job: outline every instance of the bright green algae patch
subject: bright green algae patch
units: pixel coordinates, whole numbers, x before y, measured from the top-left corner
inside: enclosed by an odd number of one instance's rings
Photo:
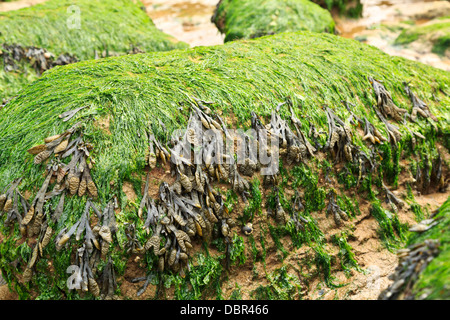
[[[221,32],[225,34],[225,42],[243,38],[248,39],[276,33],[297,31],[330,32],[334,31],[334,22],[329,12],[308,0],[249,0],[245,1],[229,0],[222,0],[218,5],[214,17],[214,21]]]
[[[138,47],[145,51],[165,51],[188,46],[176,40],[158,30],[148,16],[140,7],[138,3],[130,0],[73,0],[51,0],[42,4],[15,11],[0,13],[0,43],[16,44],[24,46],[33,46],[46,49],[56,55],[64,53],[69,53],[81,60],[94,59],[94,50],[100,53],[105,50],[121,54],[127,53],[133,45]]]
[[[446,50],[450,48],[450,17],[445,17],[440,19],[436,19],[434,23],[421,26],[417,26],[405,29],[398,37],[394,43],[399,44],[405,45],[415,41],[429,41],[433,43],[432,52],[442,55],[445,55]]]
[[[5,72],[3,68],[3,63],[0,59],[0,106],[3,98],[9,98],[15,95],[22,88],[33,81],[38,78],[38,76],[33,68],[23,63],[23,72],[20,73],[16,72]]]
[[[110,192],[109,182],[129,177],[132,172],[143,168],[147,142],[143,134],[150,121],[157,135],[168,136],[173,129],[182,127],[186,122],[186,112],[178,109],[179,103],[187,101],[190,95],[217,102],[213,108],[220,108],[226,114],[234,113],[241,124],[249,120],[251,110],[267,116],[277,103],[289,96],[295,104],[301,104],[301,114],[309,117],[315,126],[326,131],[326,116],[320,107],[326,105],[336,109],[336,114],[344,119],[349,117],[349,112],[342,107],[341,100],[347,100],[356,104],[353,112],[360,117],[366,116],[384,135],[384,128],[371,106],[376,102],[367,75],[382,80],[398,106],[411,110],[411,104],[403,89],[402,81],[411,81],[417,94],[428,103],[431,111],[441,120],[437,125],[438,130],[448,133],[449,97],[440,91],[449,92],[450,80],[449,73],[401,58],[391,57],[372,47],[331,35],[300,32],[267,37],[251,41],[235,42],[224,46],[200,47],[191,50],[145,54],[82,62],[50,70],[42,77],[26,88],[0,112],[0,189],[19,176],[25,175],[24,188],[36,187],[34,182],[40,172],[32,162],[32,156],[26,153],[27,149],[40,143],[45,137],[62,132],[83,116],[85,125],[84,136],[94,144],[97,162],[94,174],[101,194]],[[58,116],[65,111],[86,105],[90,107],[81,111],[68,123],[62,123]],[[425,135],[436,126],[422,119],[417,124],[409,123],[409,127]],[[111,120],[108,135],[92,121],[109,115]],[[360,135],[355,135],[354,143],[368,150]],[[164,133],[156,120],[160,119],[169,131]],[[439,97],[440,102],[434,101],[432,95]],[[288,110],[281,111],[287,116]]]
[[[156,51],[164,51],[189,47],[185,44],[158,30],[146,13],[141,9],[139,3],[131,0],[77,0],[73,1],[65,0],[51,0],[42,4],[14,11],[0,13],[0,51],[2,44],[15,44],[24,47],[32,46],[45,49],[57,57],[61,54],[75,55],[78,60],[94,59],[96,51],[100,57],[105,50],[107,55],[121,55],[126,54],[135,47],[145,52]],[[0,59],[0,98],[13,96],[27,83],[36,78],[36,73],[30,68],[23,67],[21,72],[14,72],[6,73],[3,69],[3,59]]]
[[[413,292],[417,298],[425,292],[428,300],[444,299],[446,300],[450,299],[450,221],[450,198],[448,198],[446,202],[440,207],[439,212],[434,218],[436,220],[440,219],[440,222],[435,226],[429,230],[421,234],[413,234],[408,241],[408,245],[418,244],[422,242],[426,239],[435,239],[440,241],[440,252],[437,257],[435,257],[421,274],[414,285]]]

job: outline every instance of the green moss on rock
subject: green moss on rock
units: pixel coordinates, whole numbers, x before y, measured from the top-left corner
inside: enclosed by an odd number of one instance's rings
[[[215,13],[213,17],[213,21],[217,26],[221,32],[225,34],[225,42],[243,38],[254,38],[270,34],[274,34],[282,32],[290,32],[303,30],[317,32],[333,32],[335,25],[330,13],[308,0],[250,0],[246,1],[226,0],[222,0],[218,5]]]

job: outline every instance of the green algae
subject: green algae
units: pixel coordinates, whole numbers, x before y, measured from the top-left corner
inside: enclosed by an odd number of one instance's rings
[[[46,49],[56,55],[64,53],[71,53],[81,60],[94,59],[96,50],[100,55],[105,49],[111,54],[126,54],[134,46],[146,51],[163,51],[186,47],[183,43],[176,44],[176,40],[158,30],[151,20],[135,1],[127,0],[106,0],[98,1],[76,0],[51,0],[41,4],[14,11],[0,13],[0,43],[17,44],[23,46],[33,46]],[[79,16],[79,25],[77,20]]]
[[[286,172],[289,185],[283,186],[280,185],[278,189],[272,191],[267,197],[267,206],[273,211],[276,205],[273,199],[278,195],[281,205],[292,218],[294,211],[291,205],[293,199],[289,202],[284,195],[284,189],[289,187],[295,190],[300,190],[300,187],[304,191],[302,201],[304,208],[299,214],[302,218],[302,229],[300,230],[294,225],[292,221],[288,221],[286,225],[269,225],[269,231],[276,247],[282,255],[280,260],[284,260],[289,254],[291,247],[287,248],[283,245],[282,238],[289,236],[295,248],[300,248],[304,245],[311,248],[314,262],[316,266],[316,274],[321,277],[327,286],[334,288],[342,286],[335,283],[335,278],[332,274],[334,257],[330,253],[324,233],[320,229],[316,220],[311,213],[320,213],[326,205],[325,201],[326,191],[324,187],[319,186],[318,181],[318,173],[311,164],[306,165],[304,163],[294,167],[288,172]],[[344,195],[337,199],[347,199]],[[348,246],[344,248],[351,251]],[[326,163],[322,166],[326,167]]]
[[[191,285],[193,293],[192,299],[200,299],[203,293],[206,288],[211,288],[215,289],[218,294],[220,291],[220,278],[223,268],[218,259],[216,259],[210,256],[205,256],[199,253],[197,260],[197,266],[193,267],[189,273],[188,277]]]
[[[17,266],[16,268],[11,262],[18,262],[19,267],[21,262],[26,264],[26,262],[31,255],[31,248],[24,242],[19,245],[15,243],[21,238],[16,234],[16,235],[3,240],[0,244],[0,268],[3,279],[7,282],[9,290],[17,292],[20,299],[27,299],[29,296],[29,292],[25,285],[19,282],[15,276]]]
[[[0,112],[0,142],[4,147],[0,152],[0,190],[17,177],[25,175],[20,191],[33,190],[42,183],[42,167],[31,164],[32,157],[24,151],[41,141],[47,136],[61,132],[69,126],[58,119],[60,113],[82,105],[89,106],[74,117],[73,122],[82,120],[84,137],[95,146],[92,155],[96,162],[92,174],[99,190],[98,206],[102,207],[116,194],[124,213],[119,222],[135,221],[132,212],[124,210],[128,204],[122,192],[123,181],[134,181],[133,174],[143,172],[147,145],[144,133],[150,121],[161,139],[167,139],[173,129],[183,127],[188,110],[178,108],[180,102],[188,102],[190,95],[213,101],[212,109],[235,114],[240,125],[247,122],[253,110],[267,117],[278,102],[289,95],[298,106],[295,113],[306,115],[320,130],[326,130],[325,114],[318,106],[327,103],[345,120],[349,114],[342,107],[340,99],[358,102],[353,112],[359,116],[367,116],[373,124],[382,127],[370,106],[375,102],[366,75],[372,73],[383,79],[398,105],[409,106],[409,100],[402,90],[401,81],[412,78],[416,88],[428,97],[434,93],[440,96],[441,102],[430,101],[430,109],[442,120],[436,125],[447,129],[448,97],[434,89],[449,87],[448,73],[398,58],[392,58],[373,48],[333,36],[302,32],[293,34],[283,34],[256,40],[231,43],[221,47],[201,48],[165,53],[155,53],[84,62],[51,70],[30,86],[26,88]],[[274,240],[289,234],[297,247],[304,243],[313,249],[320,272],[328,285],[333,286],[332,265],[333,258],[327,251],[324,237],[311,214],[322,210],[325,206],[326,190],[318,185],[318,173],[309,166],[302,164],[285,173],[279,195],[283,206],[288,211],[290,206],[283,189],[289,183],[310,193],[315,199],[308,198],[302,215],[307,221],[304,232],[295,232],[287,227],[283,230],[270,226],[259,234],[262,250],[261,257],[265,265],[267,238],[271,234]],[[200,298],[204,296],[204,290],[212,289],[220,297],[221,266],[209,260],[209,256],[203,259],[189,281],[196,288],[192,296],[181,290],[178,297]],[[71,196],[62,216],[66,218],[57,227],[58,231],[65,223],[72,225],[81,215],[85,201]],[[403,230],[396,220],[388,224],[384,210],[378,217],[384,223],[383,236],[397,246],[396,234]],[[259,187],[254,181],[248,220],[260,212],[257,204],[261,203]],[[97,127],[97,120],[110,115],[109,135]],[[433,129],[428,129],[428,120],[419,119],[418,123],[409,126],[426,134]],[[375,200],[376,194],[372,187],[372,175],[361,182]],[[227,202],[232,210],[236,205],[236,194],[228,192]],[[169,131],[158,130],[157,117],[164,122]],[[149,268],[156,266],[156,260],[147,257]],[[236,257],[243,257],[243,242],[237,238],[242,247]],[[309,45],[309,51],[298,52],[304,45]],[[361,137],[354,135],[354,142],[361,142]],[[381,188],[379,176],[374,183]],[[286,250],[280,240],[280,251]],[[203,282],[205,275],[209,275],[207,283]],[[303,125],[307,127],[308,123],[302,118]],[[370,59],[366,55],[368,50],[371,54]],[[343,196],[341,202],[348,203]],[[393,146],[385,145],[392,151]]]
[[[248,237],[251,248],[253,262],[254,264],[259,261],[261,260],[261,252],[257,249],[256,244],[256,243],[255,239],[253,235],[251,235]]]
[[[207,294],[215,293],[217,301],[223,299],[221,286],[221,282],[224,270],[218,258],[211,256],[207,249],[206,251],[197,253],[195,257],[195,266],[191,267],[190,271],[184,278],[179,274],[175,274],[171,272],[163,273],[158,273],[153,276],[152,284],[158,285],[161,290],[158,289],[156,293],[155,299],[161,299],[161,296],[166,294],[165,290],[174,287],[174,299],[179,300],[197,300],[204,299]]]
[[[406,241],[407,225],[400,222],[398,215],[387,210],[382,207],[380,202],[378,200],[372,203],[371,213],[374,218],[378,221],[379,227],[378,231],[380,238],[383,242],[388,250],[393,251],[397,249],[403,245]]]
[[[244,208],[242,217],[240,217],[242,224],[244,224],[248,222],[252,222],[256,214],[257,215],[261,215],[262,213],[262,198],[260,188],[260,183],[258,179],[254,179],[251,185],[250,193],[251,197],[248,201],[248,205]]]
[[[232,300],[241,300],[243,299],[241,290],[241,286],[238,285],[238,283],[235,284],[235,288],[232,292],[229,299]]]
[[[244,239],[236,234],[234,234],[232,240],[232,242],[230,250],[230,257],[231,265],[242,265],[246,263],[247,258],[245,254],[245,246]]]
[[[420,275],[413,287],[413,295],[417,298],[424,295],[426,300],[446,300],[450,299],[450,289],[449,285],[450,273],[449,263],[450,259],[450,235],[449,231],[450,225],[450,198],[448,198],[444,204],[439,208],[439,212],[433,219],[441,219],[437,225],[422,233],[411,233],[408,239],[407,246],[411,245],[418,244],[427,239],[435,239],[440,241],[440,252],[437,257],[434,258]]]
[[[157,281],[153,284],[163,283],[165,290],[174,287],[175,300],[200,300],[215,295],[216,299],[220,300],[224,299],[221,286],[225,275],[225,269],[221,262],[226,258],[223,238],[218,238],[211,243],[216,246],[220,254],[216,256],[212,256],[204,243],[203,252],[199,252],[191,259],[193,263],[185,277],[171,272],[160,273],[162,280]],[[244,264],[247,258],[245,254],[245,246],[243,238],[234,233],[230,249],[230,262],[231,266],[239,266]],[[157,260],[153,254],[147,254],[147,256],[154,256],[150,258],[149,270],[156,269],[157,264]],[[234,299],[240,293],[240,290],[234,294]]]
[[[185,44],[158,30],[151,20],[135,1],[129,0],[107,0],[103,1],[75,0],[51,0],[44,3],[14,11],[0,12],[0,44],[17,45],[24,47],[35,47],[45,49],[53,54],[56,58],[63,53],[73,55],[79,60],[94,59],[97,52],[98,56],[121,55],[127,54],[137,48],[140,52],[163,51],[189,47]],[[14,96],[24,86],[37,78],[37,72],[22,62],[17,72],[4,72],[3,67],[3,58],[0,64],[0,99]]]
[[[266,243],[267,230],[263,227],[262,226],[260,232],[259,237],[259,241],[261,245],[262,251],[261,255],[261,259],[264,265],[265,266],[266,266],[266,262],[267,252],[266,246],[267,242]]]
[[[400,160],[403,148],[403,145],[399,143],[393,147],[388,143],[386,142],[379,146],[379,148],[382,158],[380,165],[381,170],[380,174],[385,177],[389,185],[393,185],[394,188],[397,188],[399,175],[401,170],[400,169],[399,160]]]
[[[284,248],[283,244],[280,239],[285,233],[285,229],[283,226],[277,227],[275,227],[271,225],[269,225],[269,231],[277,249],[282,253],[282,259],[284,259],[289,255],[288,251]]]
[[[445,55],[446,50],[450,49],[450,17],[442,17],[442,18],[433,20],[433,22],[425,25],[419,26],[415,26],[410,28],[404,29],[395,41],[395,44],[402,45],[406,45],[411,43],[415,41],[430,41],[432,44],[432,52],[441,55]]]
[[[301,284],[297,276],[288,271],[288,267],[289,266],[285,265],[281,267],[270,273],[267,273],[267,277],[269,284],[265,286],[261,285],[251,292],[251,296],[255,299],[260,300],[292,300],[301,298]]]
[[[424,211],[422,207],[416,202],[412,189],[411,185],[408,183],[406,184],[407,194],[406,200],[408,201],[409,205],[409,209],[414,213],[415,219],[418,223],[419,222],[425,219],[428,215]]]
[[[341,209],[345,211],[349,217],[351,219],[356,217],[356,216],[361,214],[361,211],[360,211],[358,199],[356,197],[352,199],[344,194],[340,194],[342,195],[337,195],[337,203]]]
[[[323,275],[324,282],[328,287],[333,288],[341,287],[342,285],[334,283],[335,278],[332,274],[332,260],[333,258],[327,250],[323,244],[318,244],[312,247],[315,254],[314,260],[317,266],[317,270]]]
[[[308,0],[249,0],[245,1],[227,0],[222,0],[218,5],[214,16],[213,21],[221,32],[225,34],[225,42],[241,39],[246,39],[259,37],[270,34],[274,34],[282,32],[290,32],[303,30],[317,32],[328,32],[332,33],[334,30],[334,22],[330,14],[325,10]]]
[[[319,177],[310,167],[304,164],[300,164],[292,169],[293,182],[292,184],[293,188],[303,187],[305,191],[304,193],[305,207],[306,211],[309,212],[321,211],[325,206],[326,190],[318,185],[318,181]]]
[[[38,78],[38,76],[36,72],[28,66],[24,64],[21,64],[21,72],[5,72],[3,66],[3,62],[1,58],[0,63],[0,103],[2,103],[2,100],[8,98],[12,97],[17,94],[19,90]]]
[[[155,53],[85,62],[52,69],[7,105],[0,114],[0,138],[3,148],[0,152],[0,186],[4,186],[22,172],[37,171],[29,161],[21,161],[29,157],[23,152],[47,136],[58,133],[70,126],[58,120],[58,115],[71,108],[86,105],[91,107],[74,116],[73,122],[84,118],[85,125],[84,134],[96,146],[95,157],[98,164],[93,173],[101,190],[110,189],[109,182],[123,180],[142,167],[146,142],[143,137],[144,129],[154,119],[158,118],[166,124],[168,131],[162,138],[166,139],[171,131],[184,125],[180,117],[184,112],[173,108],[177,103],[189,100],[187,95],[194,95],[215,101],[214,108],[230,111],[237,115],[240,123],[248,119],[251,110],[255,110],[264,115],[268,114],[277,101],[288,95],[302,104],[302,113],[311,117],[311,121],[320,128],[325,128],[324,113],[316,107],[323,104],[336,105],[342,100],[360,101],[354,112],[361,117],[364,113],[377,126],[381,126],[370,106],[374,101],[366,76],[371,73],[384,80],[398,104],[409,105],[400,83],[405,79],[412,80],[421,91],[430,95],[436,87],[446,89],[449,85],[448,73],[400,58],[390,57],[373,48],[348,40],[329,35],[318,36],[307,33],[281,35],[248,42],[236,42],[225,46],[208,48],[202,47],[191,50],[168,53]],[[448,129],[448,125],[442,115],[448,114],[448,97],[441,95],[441,103],[430,102],[430,110],[443,120],[439,125]],[[111,115],[110,136],[95,126],[95,119]],[[427,127],[410,125],[424,134]],[[338,114],[347,115],[346,111],[337,108]],[[361,137],[355,135],[355,141],[361,141]],[[308,51],[301,50],[305,46],[309,46]],[[427,122],[421,119],[419,124]]]
[[[347,190],[352,188],[358,186],[358,169],[356,165],[352,163],[346,163],[342,169],[338,172],[337,177],[337,181],[344,186],[345,189]]]
[[[341,232],[340,234],[336,234],[332,236],[332,242],[340,248],[338,255],[342,269],[348,277],[350,273],[350,269],[354,269],[358,271],[362,271],[362,270],[355,258],[355,254],[353,251],[353,249],[347,240],[349,238],[345,232]]]

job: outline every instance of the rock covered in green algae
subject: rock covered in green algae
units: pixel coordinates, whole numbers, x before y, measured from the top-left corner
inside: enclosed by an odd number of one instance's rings
[[[113,212],[113,199],[118,198],[122,210],[129,205],[135,208],[122,193],[125,180],[132,180],[138,187],[141,182],[135,175],[141,176],[146,165],[145,156],[149,146],[146,132],[150,127],[158,138],[167,138],[174,129],[185,127],[191,96],[214,102],[209,107],[213,113],[221,111],[224,118],[234,115],[238,126],[249,124],[252,110],[262,116],[269,116],[278,103],[290,96],[298,122],[305,131],[313,125],[320,131],[327,132],[327,113],[320,106],[327,105],[339,119],[347,119],[351,116],[368,119],[380,132],[384,128],[372,106],[377,104],[368,75],[382,82],[393,103],[410,111],[413,105],[404,89],[403,81],[411,81],[410,86],[427,104],[439,121],[433,125],[448,131],[448,124],[445,120],[449,105],[449,96],[443,93],[449,90],[449,73],[397,57],[391,57],[374,48],[355,41],[326,34],[298,32],[281,34],[248,41],[244,40],[213,47],[200,47],[188,50],[144,54],[85,61],[49,70],[38,80],[27,87],[0,112],[0,190],[8,189],[8,184],[21,176],[20,192],[32,190],[32,200],[44,181],[46,164],[34,164],[32,155],[26,153],[46,138],[64,132],[79,121],[83,141],[92,145],[87,162],[93,164],[90,174],[98,189],[98,194],[94,201],[97,208],[109,207]],[[53,225],[55,235],[62,235],[61,230],[83,219],[86,197],[67,196],[60,223]],[[57,251],[49,246],[47,252],[58,261],[54,264],[60,268],[58,281],[66,282],[65,269],[69,263],[71,250]],[[136,218],[136,210],[127,209],[117,214],[118,232],[124,229],[125,223]],[[407,123],[411,130],[420,130],[423,134],[432,129],[428,119],[418,118],[417,123]],[[349,124],[354,134],[352,142],[367,152],[367,145]],[[84,106],[68,122],[63,122],[59,115]],[[46,202],[45,211],[60,207],[57,201],[51,204]],[[285,119],[291,115],[283,106],[279,114]],[[317,252],[329,263],[328,256],[319,248]],[[342,100],[354,103],[348,109],[342,104]],[[17,253],[8,253],[9,260],[16,260]],[[402,134],[407,132],[403,124],[397,123]],[[37,262],[47,266],[43,258]]]
[[[251,110],[267,116],[275,105],[289,96],[294,102],[302,105],[300,120],[307,124],[306,116],[319,129],[327,130],[326,115],[319,107],[325,104],[334,108],[337,115],[345,119],[351,116],[340,101],[347,100],[357,105],[351,110],[361,118],[365,117],[384,133],[384,127],[372,107],[376,102],[368,76],[381,80],[397,105],[411,111],[412,105],[409,97],[404,90],[403,81],[411,81],[410,87],[425,100],[433,114],[440,119],[448,113],[449,97],[442,92],[449,92],[450,73],[398,57],[391,57],[376,48],[332,35],[300,32],[282,34],[249,41],[235,42],[223,46],[201,47],[189,50],[134,55],[81,62],[49,70],[38,81],[27,87],[0,111],[0,187],[4,187],[21,172],[35,173],[24,152],[50,134],[58,134],[69,127],[57,117],[63,112],[86,105],[90,107],[79,112],[69,123],[73,122],[80,115],[85,115],[86,135],[96,140],[99,159],[96,170],[106,186],[112,180],[139,168],[146,146],[142,128],[160,118],[169,132],[183,125],[182,113],[176,105],[186,100],[189,95],[212,101],[226,114],[233,113],[242,124],[249,119]],[[95,118],[111,116],[110,135],[106,135],[93,124]],[[357,134],[356,142],[364,148],[361,137]],[[439,126],[448,127],[447,121],[440,121]],[[433,100],[433,94],[439,98],[440,102]],[[409,124],[413,131],[416,124]],[[404,125],[397,123],[401,131]]]
[[[222,0],[217,6],[215,13],[212,19],[221,32],[225,34],[225,42],[243,38],[248,39],[283,32],[303,31],[302,30],[317,32],[334,32],[334,22],[329,12],[308,0],[248,0],[244,1],[228,0]]]
[[[62,54],[73,56],[78,60],[93,59],[97,57],[143,52],[162,51],[189,47],[184,43],[180,42],[157,29],[151,20],[138,4],[130,0],[104,0],[100,1],[80,0],[75,1],[63,0],[51,0],[42,4],[14,11],[0,13],[0,51],[3,51],[3,56],[0,55],[0,105],[2,98],[13,96],[26,84],[36,79],[36,72],[30,65],[31,59],[22,54],[19,62],[15,59],[7,63],[15,64],[12,71],[5,72],[6,56],[13,56],[12,52],[1,45],[16,46],[23,49],[31,47],[45,50],[50,56],[47,61],[55,61]]]

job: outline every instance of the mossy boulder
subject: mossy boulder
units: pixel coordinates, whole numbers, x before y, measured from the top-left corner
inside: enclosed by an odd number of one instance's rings
[[[218,3],[216,10],[212,19],[220,31],[225,34],[225,42],[244,38],[246,39],[284,32],[302,31],[325,32],[333,33],[335,25],[330,13],[308,0],[250,0],[246,1],[228,0],[223,0]]]
[[[450,47],[450,17],[443,17],[438,19],[433,20],[424,25],[414,26],[413,27],[404,29],[395,41],[395,44],[402,45],[406,45],[410,44],[414,42],[431,43],[432,47],[431,51],[440,55],[450,55],[450,51],[448,51]]]
[[[331,111],[347,125],[352,133],[351,144],[368,155],[384,154],[380,168],[394,167],[383,171],[386,175],[397,171],[402,148],[411,152],[412,131],[416,131],[427,138],[417,142],[416,153],[436,152],[435,143],[439,137],[448,137],[448,126],[450,73],[398,57],[392,57],[373,47],[332,35],[307,32],[297,32],[234,42],[219,46],[132,55],[85,61],[51,69],[35,82],[25,88],[0,111],[0,191],[5,192],[17,178],[22,178],[15,194],[32,200],[45,183],[50,184],[52,198],[41,203],[41,216],[53,229],[53,237],[33,268],[38,271],[32,281],[36,292],[54,297],[66,291],[67,267],[72,264],[79,241],[69,240],[71,246],[58,252],[54,242],[62,242],[60,236],[83,216],[89,199],[97,208],[105,208],[107,213],[114,209],[117,228],[110,255],[118,274],[123,274],[130,255],[126,248],[133,240],[144,244],[152,234],[144,231],[138,208],[143,195],[145,177],[149,167],[145,158],[150,146],[147,133],[150,129],[160,142],[170,144],[170,136],[174,129],[186,127],[193,97],[213,102],[209,106],[212,115],[219,114],[233,127],[249,128],[252,111],[266,120],[280,102],[289,100],[305,134],[315,128],[319,131],[328,132],[327,119]],[[64,132],[79,121],[80,127],[70,140],[81,138],[86,144],[79,148],[89,148],[89,159],[86,165],[96,186],[96,198],[85,195],[67,195],[57,224],[50,219],[59,206],[60,196],[57,185],[46,173],[56,162],[38,161],[31,153],[47,138]],[[410,111],[412,107],[410,97],[405,91],[403,81],[426,103],[436,119],[419,117],[415,122],[395,122],[402,135],[400,141],[373,146],[364,140],[358,125],[348,119],[355,116],[369,121],[385,136],[389,135],[376,113],[377,100],[368,77],[372,77],[382,82],[395,104]],[[31,276],[26,264],[37,250],[22,240],[22,230],[9,213],[1,217],[4,240],[0,245],[0,268],[6,281],[26,298],[27,287],[17,281],[17,275],[27,271],[27,278]],[[311,166],[302,164],[296,175],[296,186],[307,187],[313,196],[306,200],[314,203],[304,205],[309,214],[325,209],[326,189],[317,187],[318,175]],[[169,281],[180,290],[204,277],[214,282],[224,269],[209,253],[208,258],[202,257],[184,281],[179,275]],[[297,236],[298,245],[312,245],[327,281],[332,277],[329,254],[322,233],[319,240],[305,240],[306,233],[290,231]],[[363,192],[374,198],[382,188],[381,171],[376,171],[374,177],[379,183],[371,185],[371,178],[364,179]],[[166,166],[151,170],[149,175],[152,185],[170,179],[170,174],[165,175]],[[149,272],[158,269],[158,258],[149,250],[142,260]],[[289,202],[280,194],[272,192],[267,204],[276,207],[275,199],[280,199],[288,211]],[[277,225],[267,229],[280,247],[283,233]],[[357,191],[358,168],[344,176]],[[261,193],[253,189],[251,203],[257,203],[255,211],[262,205]],[[311,228],[311,233],[321,233],[311,215],[306,229]],[[59,115],[84,107],[65,122]],[[281,107],[279,115],[286,120],[291,116],[288,107]],[[232,246],[231,257],[240,256],[241,246]],[[136,224],[135,238],[128,238],[130,224]],[[21,205],[15,210],[9,203],[9,208],[25,219]],[[99,267],[111,270],[105,259]],[[344,208],[343,198],[337,197],[337,204]],[[44,237],[44,231],[38,232],[38,242]],[[390,215],[383,213],[379,220],[388,219]],[[196,290],[206,287],[201,281]],[[80,298],[71,292],[68,298]],[[201,297],[200,291],[195,291],[195,297]],[[351,103],[347,109],[342,101]],[[243,243],[238,236],[235,244]],[[52,263],[52,270],[48,270],[48,262]],[[319,142],[326,142],[323,134]]]
[[[139,2],[131,0],[116,0],[94,1],[85,0],[69,1],[50,0],[42,4],[14,11],[0,13],[0,45],[15,45],[23,48],[34,47],[43,49],[54,55],[52,61],[62,54],[73,56],[78,60],[93,59],[97,56],[123,55],[135,51],[165,51],[180,48],[187,48],[187,44],[180,42],[158,30],[146,13],[142,10]],[[0,56],[0,99],[13,96],[27,83],[37,78],[37,74],[30,65],[30,61],[16,61],[18,69],[11,72],[4,72],[4,62],[5,58]],[[7,51],[0,46],[0,50]]]
[[[341,116],[350,115],[341,105],[341,100],[353,102],[356,106],[353,112],[383,128],[373,109],[376,101],[367,77],[371,76],[383,82],[397,105],[411,111],[411,102],[404,89],[403,81],[407,81],[428,104],[431,112],[441,119],[448,119],[449,102],[448,93],[450,84],[448,72],[404,59],[390,56],[373,47],[331,35],[301,32],[284,34],[274,37],[265,37],[258,41],[235,42],[225,46],[203,47],[187,50],[163,53],[151,53],[83,62],[49,70],[34,84],[26,88],[2,110],[0,126],[1,151],[0,188],[12,180],[17,173],[29,171],[35,165],[18,161],[27,156],[23,152],[43,139],[46,134],[55,134],[68,128],[69,124],[61,122],[58,115],[70,109],[88,105],[80,114],[89,115],[85,130],[91,135],[101,134],[97,149],[100,155],[108,149],[109,155],[104,154],[106,162],[97,164],[97,170],[105,183],[116,174],[122,179],[139,165],[139,157],[144,150],[144,139],[138,135],[139,126],[159,119],[166,125],[168,133],[185,124],[182,112],[177,109],[177,104],[186,100],[188,95],[215,101],[217,108],[228,114],[233,113],[242,124],[249,119],[251,110],[267,116],[276,104],[289,96],[294,102],[302,105],[302,115],[310,117],[312,122],[318,127],[326,128],[326,117],[320,106],[326,105],[334,107]],[[110,137],[103,135],[94,125],[94,118],[112,117]],[[130,130],[121,130],[129,125],[131,119],[136,119]],[[448,126],[447,120],[438,124],[444,128]],[[426,127],[418,129],[425,133]],[[112,148],[105,147],[113,142]],[[433,94],[440,99],[435,101]]]

